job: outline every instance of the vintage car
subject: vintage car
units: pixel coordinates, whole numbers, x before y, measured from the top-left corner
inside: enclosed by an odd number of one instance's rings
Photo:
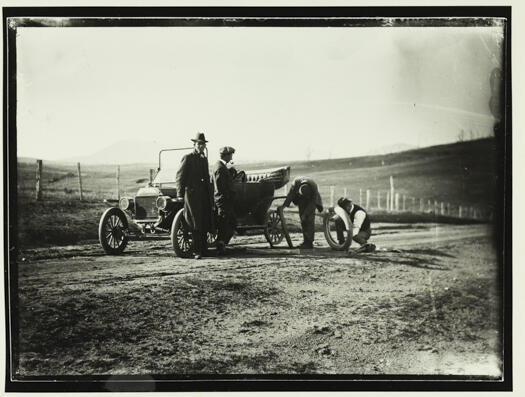
[[[118,200],[104,200],[111,207],[102,214],[99,224],[99,242],[106,253],[115,255],[123,252],[129,241],[148,238],[170,238],[175,254],[180,257],[189,257],[192,253],[192,237],[183,217],[183,199],[177,198],[175,182],[176,172],[182,156],[194,148],[162,149],[159,153],[159,164],[157,173],[153,180],[139,190],[134,197],[122,197]],[[275,190],[285,185],[290,179],[290,166],[271,169],[250,171],[240,173],[241,177],[234,180],[236,195],[234,207],[237,219],[236,233],[243,234],[248,230],[262,230],[271,247],[275,247],[285,238],[290,248],[292,244],[286,226],[282,210],[270,209],[274,200],[286,198],[283,196],[274,196]],[[208,245],[213,245],[217,233],[208,233]],[[171,167],[165,158],[168,154],[171,161]],[[213,185],[210,179],[211,192]]]

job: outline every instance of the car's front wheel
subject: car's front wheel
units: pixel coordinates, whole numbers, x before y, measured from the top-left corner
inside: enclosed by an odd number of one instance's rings
[[[106,210],[100,219],[98,232],[99,234],[99,240],[102,247],[107,254],[113,255],[117,255],[122,253],[126,247],[128,242],[128,224],[127,219],[123,211],[116,207],[113,207]]]
[[[182,207],[177,213],[174,218],[172,225],[171,232],[171,240],[173,248],[177,256],[184,258],[190,258],[192,253],[192,248],[193,242],[192,235],[186,222],[184,218],[184,210]]]

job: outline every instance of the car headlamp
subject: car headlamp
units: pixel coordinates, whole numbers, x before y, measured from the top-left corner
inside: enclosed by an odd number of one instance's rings
[[[126,210],[130,210],[132,206],[133,202],[133,200],[127,197],[121,197],[119,201],[119,208],[124,211]]]
[[[165,210],[168,208],[170,201],[170,197],[168,196],[159,196],[156,201],[156,205],[159,210]]]

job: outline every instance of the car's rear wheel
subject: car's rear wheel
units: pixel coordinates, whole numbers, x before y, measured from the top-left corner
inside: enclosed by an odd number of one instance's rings
[[[266,238],[272,248],[276,246],[281,243],[285,236],[285,234],[282,219],[278,211],[274,210],[270,210],[267,214],[266,221],[266,226],[264,232]]]
[[[192,234],[184,218],[184,210],[182,207],[177,213],[174,218],[172,225],[171,232],[171,240],[173,248],[177,256],[184,258],[189,258],[192,254],[192,249],[193,243]]]
[[[102,247],[107,254],[113,255],[117,255],[122,253],[126,247],[128,242],[128,221],[123,211],[116,207],[113,207],[106,210],[100,219],[98,232],[99,234],[99,240]]]
[[[352,230],[343,230],[344,242],[340,244],[337,237],[336,222],[341,219],[337,214],[331,211],[326,214],[323,220],[323,229],[325,237],[330,247],[335,250],[346,250],[350,246],[352,239]]]
[[[217,239],[217,233],[213,232],[208,232],[207,235],[207,240],[206,240],[208,249],[209,248],[213,248],[216,247]]]

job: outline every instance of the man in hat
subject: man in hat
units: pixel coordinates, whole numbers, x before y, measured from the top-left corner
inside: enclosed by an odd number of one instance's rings
[[[205,152],[207,142],[204,133],[197,133],[196,138],[191,140],[194,142],[194,150],[182,158],[180,166],[176,176],[177,197],[184,198],[184,214],[185,220],[192,233],[193,239],[193,247],[195,259],[199,259],[206,253],[207,245],[207,234],[212,228],[212,196],[208,162]]]
[[[234,180],[234,170],[231,166],[232,162],[232,157],[235,152],[233,147],[226,146],[219,149],[220,158],[215,165],[213,172],[214,192],[214,198],[217,211],[217,226],[218,230],[217,239],[217,249],[220,254],[224,254],[226,246],[233,235],[236,222],[233,205],[234,199],[234,190],[233,186]]]
[[[299,213],[303,235],[303,242],[298,248],[312,249],[313,245],[315,230],[315,209],[322,213],[323,207],[321,197],[319,193],[317,185],[311,178],[305,177],[296,177],[293,182],[289,192],[283,205],[279,208],[288,207],[292,201],[295,204],[299,207]]]
[[[375,250],[375,245],[367,243],[371,235],[371,227],[370,218],[364,209],[347,198],[341,197],[338,201],[335,211],[339,216],[335,223],[337,236],[338,241],[341,245],[345,243],[344,231],[348,225],[352,232],[352,240],[361,245],[357,250],[352,251],[350,250],[351,240],[349,245],[348,253],[351,254],[359,252],[371,252]]]

